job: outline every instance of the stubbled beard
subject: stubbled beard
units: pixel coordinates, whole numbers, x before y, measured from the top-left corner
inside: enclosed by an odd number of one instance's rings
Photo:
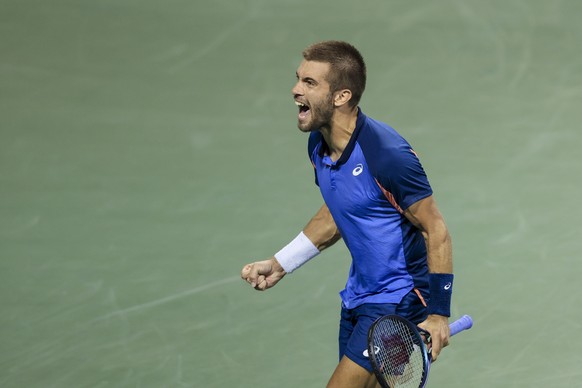
[[[331,127],[331,121],[334,111],[333,100],[331,92],[322,103],[315,104],[310,107],[310,114],[311,120],[303,126],[301,123],[298,123],[298,128],[303,132],[310,132],[318,130],[324,127]]]

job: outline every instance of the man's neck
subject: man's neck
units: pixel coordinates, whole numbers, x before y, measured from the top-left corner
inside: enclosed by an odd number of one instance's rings
[[[324,139],[329,148],[329,156],[334,162],[338,160],[347,146],[356,127],[358,112],[358,107],[347,109],[339,109],[335,111],[329,127],[325,127],[320,129]]]

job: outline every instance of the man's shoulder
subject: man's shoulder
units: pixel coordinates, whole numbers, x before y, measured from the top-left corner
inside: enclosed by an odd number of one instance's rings
[[[358,138],[358,142],[364,154],[371,156],[373,159],[391,157],[396,156],[404,150],[408,151],[411,147],[401,134],[387,123],[367,117]]]
[[[380,137],[385,141],[393,140],[393,138],[400,139],[404,140],[402,136],[396,129],[386,122],[378,120],[366,115],[363,127],[363,133],[369,135],[374,135]]]

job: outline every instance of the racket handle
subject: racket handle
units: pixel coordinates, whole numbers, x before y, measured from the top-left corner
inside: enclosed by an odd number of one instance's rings
[[[473,323],[472,319],[469,315],[465,315],[460,318],[449,325],[450,329],[450,335],[453,336],[464,330],[470,329],[472,327]]]

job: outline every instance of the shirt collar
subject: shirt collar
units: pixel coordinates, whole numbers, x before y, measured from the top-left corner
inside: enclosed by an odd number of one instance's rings
[[[354,130],[346,147],[342,153],[340,157],[336,162],[335,165],[339,165],[345,163],[349,159],[357,141],[360,132],[364,124],[366,117],[358,106],[358,112],[357,117],[356,126]],[[319,153],[322,158],[329,149],[322,135],[321,140],[322,145],[320,148]]]

